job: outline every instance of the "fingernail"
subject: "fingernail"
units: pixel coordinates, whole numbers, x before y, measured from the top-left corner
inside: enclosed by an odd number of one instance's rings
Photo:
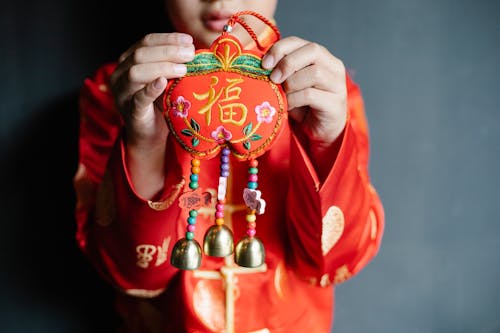
[[[177,64],[173,66],[173,69],[176,74],[178,74],[182,75],[186,74],[187,70],[186,66],[183,64]]]
[[[276,83],[281,83],[282,72],[278,69],[274,69],[271,74],[270,77],[271,80]]]
[[[183,44],[189,44],[193,43],[193,40],[191,36],[187,34],[179,34],[179,42]]]
[[[156,79],[153,84],[153,87],[158,90],[162,89],[164,86],[165,80],[167,80],[163,77],[160,77]]]
[[[271,69],[274,65],[274,57],[270,55],[265,55],[262,61],[262,64],[263,68],[267,69]]]
[[[179,54],[184,58],[190,58],[194,57],[194,49],[191,47],[183,47],[179,49]]]

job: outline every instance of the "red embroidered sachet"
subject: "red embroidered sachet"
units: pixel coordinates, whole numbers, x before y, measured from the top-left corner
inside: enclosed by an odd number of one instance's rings
[[[236,37],[225,31],[213,43],[210,48],[197,50],[194,60],[188,63],[186,76],[170,82],[163,96],[163,110],[170,130],[181,146],[189,152],[202,159],[212,158],[224,147],[228,147],[239,160],[246,160],[260,156],[272,146],[272,142],[278,135],[287,117],[287,108],[285,95],[281,86],[270,81],[269,77],[270,71],[261,67],[261,52],[245,50]],[[265,50],[273,45],[261,45],[252,30],[250,30],[259,47]],[[232,16],[237,23],[242,12]],[[229,20],[228,27],[232,26]],[[250,28],[245,23],[245,28]]]

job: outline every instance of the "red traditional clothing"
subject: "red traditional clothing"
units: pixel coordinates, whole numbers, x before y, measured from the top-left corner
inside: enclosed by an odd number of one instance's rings
[[[384,219],[382,203],[370,183],[368,171],[368,129],[359,87],[348,78],[348,120],[342,135],[334,164],[324,181],[320,181],[304,147],[288,123],[271,150],[259,158],[259,187],[267,204],[266,212],[258,217],[257,232],[266,249],[265,266],[255,269],[245,269],[234,265],[231,258],[220,259],[204,256],[199,271],[181,271],[170,265],[170,253],[177,239],[184,237],[187,213],[179,208],[177,198],[185,189],[190,173],[190,158],[170,136],[167,143],[164,191],[153,201],[141,198],[136,192],[128,174],[122,137],[122,120],[115,107],[108,83],[115,64],[108,64],[99,69],[93,77],[85,81],[81,96],[80,165],[74,180],[78,200],[76,209],[78,245],[106,280],[119,290],[116,307],[127,323],[129,332],[227,332],[232,329],[236,332],[329,332],[332,324],[333,302],[333,285],[344,281],[360,271],[376,254],[382,238]],[[246,232],[246,211],[242,196],[247,180],[247,164],[232,159],[225,216],[226,222],[233,230],[236,243]],[[216,158],[202,162],[199,184],[203,190],[216,193],[220,161]],[[204,231],[214,223],[214,207],[199,210],[196,238],[202,245]]]

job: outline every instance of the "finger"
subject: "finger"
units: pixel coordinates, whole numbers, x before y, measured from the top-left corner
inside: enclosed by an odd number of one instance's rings
[[[308,43],[293,51],[281,59],[272,72],[270,77],[273,82],[277,83],[281,83],[288,79],[292,74],[310,65],[318,64],[323,68],[328,68],[335,72],[341,72],[343,69],[343,65],[339,60],[329,53],[329,51],[319,44],[313,43]]]
[[[117,77],[135,65],[157,62],[163,62],[184,63],[193,60],[195,54],[194,45],[190,44],[181,46],[177,45],[147,46],[137,48],[121,63],[117,67],[113,76]]]
[[[287,98],[288,108],[291,109],[308,106],[314,109],[321,110],[328,110],[331,105],[335,99],[339,99],[339,96],[332,93],[313,88],[307,88],[302,90],[287,94]]]
[[[275,43],[262,59],[262,66],[266,69],[273,69],[280,60],[285,56],[295,50],[309,43],[305,40],[293,36],[282,39]]]
[[[294,73],[284,82],[283,86],[286,93],[290,93],[302,90],[306,88],[311,87],[326,91],[341,93],[345,93],[345,81],[344,77],[340,77],[331,72],[329,69],[325,69],[318,65],[310,65]]]
[[[193,44],[193,39],[190,35],[182,33],[153,33],[145,36],[139,41],[133,45],[123,53],[119,56],[119,62],[123,62],[136,49],[143,46],[168,45],[188,45]]]
[[[166,87],[168,80],[164,77],[160,77],[148,84],[142,89],[135,94],[133,100],[135,108],[138,112],[142,112],[148,109],[151,105],[162,93]],[[138,116],[142,115],[139,113]]]
[[[157,62],[153,63],[150,63],[133,65],[123,76],[126,76],[131,83],[146,84],[162,76],[168,79],[176,78],[181,77],[187,73],[187,68],[185,64],[180,64],[169,62]]]

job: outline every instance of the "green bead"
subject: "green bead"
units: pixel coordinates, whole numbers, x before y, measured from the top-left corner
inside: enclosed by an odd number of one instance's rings
[[[194,238],[194,233],[192,232],[186,232],[186,239],[191,240],[195,239]]]
[[[192,217],[197,217],[198,215],[198,211],[196,210],[190,210],[189,214],[191,218]]]
[[[252,168],[249,168],[248,173],[251,174],[258,174],[258,168],[254,167],[250,167]]]
[[[190,189],[195,190],[199,187],[199,186],[198,182],[190,182],[189,185]]]

